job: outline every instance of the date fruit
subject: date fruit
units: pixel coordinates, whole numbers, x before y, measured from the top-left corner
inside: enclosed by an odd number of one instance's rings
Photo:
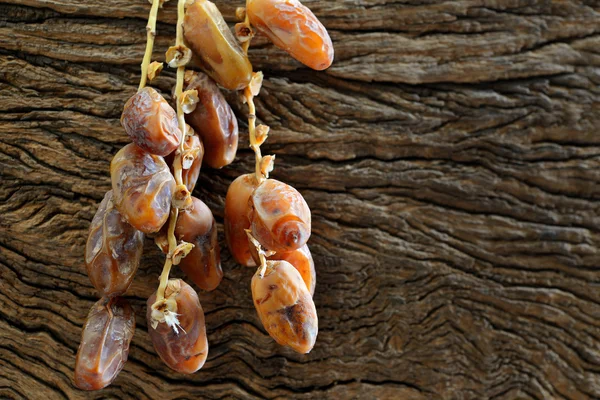
[[[252,234],[261,244],[265,249],[280,252],[286,252],[295,250],[305,245],[310,236],[311,230],[311,215],[309,207],[300,193],[288,184],[272,179],[267,179],[258,186],[250,197],[248,216],[251,226]]]
[[[238,146],[238,124],[235,115],[220,90],[210,77],[203,73],[196,73],[191,77],[185,90],[197,90],[199,101],[194,111],[186,115],[186,121],[200,136],[205,148],[204,162],[212,168],[218,169],[230,164],[234,160]]]
[[[299,272],[309,291],[313,297],[316,285],[316,272],[314,262],[307,244],[304,246],[292,252],[278,253],[268,258],[270,260],[281,260],[290,263]]]
[[[150,87],[144,87],[129,99],[125,105],[121,118],[121,124],[133,142],[145,151],[158,156],[166,156],[175,150],[179,145],[182,138],[182,134],[178,126],[177,116],[175,111],[162,96],[154,89]]]
[[[202,66],[211,77],[226,89],[237,90],[245,88],[251,80],[252,67],[248,58],[227,25],[215,4],[206,0],[196,0],[187,8],[183,25],[185,38],[190,48],[202,61]]]
[[[218,240],[216,223],[212,213],[205,203],[192,196],[193,209],[182,211],[179,215],[175,229],[175,237],[179,240],[194,244],[194,247],[188,255],[180,261],[179,266],[184,273],[199,287],[204,290],[211,291],[218,287],[223,277],[223,273],[220,262],[220,252]]]
[[[333,44],[327,31],[310,9],[303,5],[297,0],[247,0],[247,11],[251,24],[260,32],[264,34],[278,47],[284,50],[297,60],[315,70],[322,70],[327,68],[332,64],[334,55]]]
[[[253,276],[251,285],[253,300],[259,317],[264,327],[272,338],[281,345],[285,345],[302,354],[310,352],[314,346],[318,332],[318,320],[315,306],[311,296],[299,272],[289,263],[285,261],[267,261],[267,268],[263,278],[257,273]]]
[[[247,236],[245,229],[250,229],[250,222],[248,218],[249,205],[248,204],[249,199],[256,187],[256,182],[254,174],[246,174],[240,176],[234,180],[228,189],[225,202],[224,223],[225,236],[230,252],[238,263],[245,266],[257,266],[256,262],[253,260]]]
[[[175,301],[180,328],[176,331],[165,323],[159,323],[154,327],[155,323],[152,317],[152,306],[156,300],[156,292],[147,300],[147,312],[148,330],[155,349],[161,358],[169,367],[178,372],[188,374],[194,373],[204,365],[208,354],[208,345],[206,333],[204,313],[196,293],[188,284],[179,279],[170,279],[165,292],[165,300],[170,301]]]
[[[167,220],[169,216],[172,194],[175,187],[175,181],[166,163],[162,157],[149,154],[132,143],[124,147],[114,156],[110,167],[114,201],[117,208],[127,222],[137,229],[145,233],[151,233],[158,232]]]
[[[122,369],[128,357],[129,347],[135,328],[135,318],[132,308],[124,298],[115,297],[110,299],[105,297],[96,302],[89,313],[82,333],[80,345],[77,353],[74,382],[77,387],[83,390],[99,390],[110,384]]]
[[[127,223],[115,207],[112,190],[107,192],[96,213],[90,226],[85,252],[85,259],[88,276],[96,289],[104,296],[114,296],[124,294],[129,287],[138,268],[143,248],[144,234]]]

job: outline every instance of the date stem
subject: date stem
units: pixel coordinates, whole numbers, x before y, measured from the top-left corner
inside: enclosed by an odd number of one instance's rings
[[[152,307],[157,309],[161,302],[165,302],[165,291],[169,280],[169,276],[173,263],[173,256],[177,246],[177,240],[174,233],[179,213],[179,209],[172,204],[169,222],[168,236],[169,250],[160,278],[159,287],[157,291],[156,301]],[[184,115],[182,108],[181,99],[185,70],[185,65],[177,67],[175,94],[177,106],[177,113],[179,128],[182,133],[182,139],[174,161],[174,175],[177,186],[182,185],[182,156],[184,149],[185,137],[187,132]],[[176,46],[183,45],[183,23],[185,12],[185,6],[186,0],[178,0],[178,13],[176,37]],[[175,313],[178,310],[169,310]]]
[[[260,279],[263,278],[267,268],[267,258],[266,260],[267,255],[260,243],[256,238],[252,235],[251,230],[247,229],[245,231],[248,237],[249,241],[255,248],[259,258],[260,264],[258,268],[257,273]]]
[[[248,113],[249,111],[248,120],[249,134],[250,148],[254,151],[255,155],[255,178],[258,185],[262,184],[264,177],[261,171],[262,156],[260,148],[260,145],[257,140],[256,133],[256,117],[255,113],[256,111],[254,101],[253,102],[254,97],[251,91],[250,87],[246,87],[244,91],[244,95],[248,106]]]
[[[151,61],[155,36],[156,36],[156,24],[159,5],[161,4],[161,0],[152,0],[152,4],[148,19],[148,22],[146,27],[147,33],[147,40],[145,52],[143,60],[141,66],[141,77],[139,86],[138,90],[143,89],[146,85],[147,80],[148,76],[148,67]]]

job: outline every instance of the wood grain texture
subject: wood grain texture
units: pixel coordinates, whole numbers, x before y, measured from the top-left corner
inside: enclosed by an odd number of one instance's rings
[[[521,0],[417,1],[364,0],[306,1],[330,31],[336,50],[335,64],[326,72],[309,71],[258,36],[251,51],[251,61],[267,78],[257,105],[259,119],[273,128],[264,151],[278,155],[274,176],[300,189],[313,211],[313,235],[310,242],[318,273],[315,300],[321,323],[316,348],[304,357],[279,346],[267,336],[253,308],[249,286],[253,270],[235,265],[227,250],[223,250],[224,281],[214,293],[199,292],[205,313],[211,353],[203,370],[189,377],[170,371],[157,357],[146,332],[145,301],[156,288],[163,257],[149,240],[129,297],[138,317],[128,364],[113,385],[99,393],[84,393],[73,388],[72,375],[82,324],[97,295],[86,275],[83,255],[88,226],[103,195],[110,188],[109,163],[116,151],[128,141],[118,121],[124,102],[136,91],[145,40],[146,0],[0,0],[0,398],[56,399],[111,398],[174,399],[178,398],[491,399],[584,399],[600,397],[600,4],[594,0]],[[221,224],[225,193],[231,180],[252,168],[252,153],[243,145],[234,164],[220,171],[204,169],[195,194],[208,203]],[[175,1],[161,10],[155,58],[160,58],[174,37]],[[233,92],[227,95],[241,123],[241,143],[247,143],[245,108]],[[173,72],[165,71],[155,85],[168,94],[174,82]],[[218,3],[231,23],[237,2],[224,0]]]

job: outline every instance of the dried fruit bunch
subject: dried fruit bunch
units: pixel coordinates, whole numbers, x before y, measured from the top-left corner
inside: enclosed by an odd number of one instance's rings
[[[85,262],[90,280],[102,297],[91,309],[84,327],[75,365],[75,384],[83,390],[98,390],[110,384],[124,366],[135,327],[133,309],[122,296],[129,288],[140,262],[145,234],[152,238],[167,256],[157,291],[148,299],[146,312],[150,337],[159,356],[170,368],[183,373],[193,373],[204,365],[208,352],[204,315],[196,291],[181,279],[169,279],[171,267],[178,266],[201,290],[215,290],[222,278],[216,223],[210,209],[200,200],[191,196],[203,161],[214,169],[226,166],[235,158],[238,142],[238,122],[217,84],[231,90],[243,90],[243,96],[249,107],[250,146],[256,153],[256,173],[241,176],[232,183],[226,198],[225,222],[227,242],[235,259],[243,265],[260,267],[252,280],[252,292],[257,312],[267,331],[276,341],[302,353],[308,353],[314,345],[317,333],[317,316],[312,296],[315,285],[314,264],[306,243],[310,235],[310,210],[299,192],[290,186],[268,177],[273,168],[274,156],[261,157],[260,146],[267,138],[269,128],[264,125],[257,126],[253,98],[260,92],[262,73],[253,73],[247,52],[255,28],[298,60],[315,69],[326,69],[333,60],[333,48],[327,32],[310,10],[295,0],[248,0],[245,9],[238,9],[237,16],[245,21],[236,25],[234,37],[216,6],[208,0],[179,0],[176,42],[166,53],[166,63],[177,70],[174,92],[176,111],[158,91],[145,85],[160,73],[163,63],[151,62],[158,10],[166,0],[153,0],[147,27],[147,43],[139,89],[125,104],[121,124],[132,141],[115,155],[110,166],[112,189],[104,197],[91,223],[86,247]],[[185,67],[192,58],[194,52],[204,72],[186,71]]]
[[[292,186],[268,177],[273,168],[275,156],[262,156],[260,148],[269,135],[269,126],[256,124],[254,97],[258,95],[262,85],[263,75],[259,72],[253,73],[244,91],[244,100],[248,105],[249,117],[248,121],[250,146],[254,151],[256,160],[254,173],[240,176],[230,186],[226,197],[225,210],[225,231],[229,249],[238,263],[250,267],[259,266],[252,279],[251,286],[254,305],[265,329],[277,343],[287,346],[300,353],[309,353],[315,344],[318,331],[318,320],[313,297],[316,281],[314,263],[307,244],[311,231],[311,215],[309,207],[300,193]],[[238,18],[245,20],[235,26],[236,35],[246,53],[255,29],[299,61],[316,70],[321,70],[330,66],[333,60],[333,46],[327,31],[310,10],[296,0],[247,0],[246,8],[237,10]]]

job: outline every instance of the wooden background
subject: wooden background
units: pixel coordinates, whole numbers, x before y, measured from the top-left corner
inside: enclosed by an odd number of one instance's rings
[[[600,0],[480,0],[458,1],[414,0],[351,0],[305,1],[329,29],[336,48],[336,62],[326,73],[309,71],[259,37],[250,53],[255,69],[264,71],[267,79],[257,103],[259,119],[273,127],[265,152],[278,154],[274,176],[299,188],[313,210],[313,234],[310,243],[319,272],[315,297],[321,327],[316,347],[305,357],[276,345],[263,331],[252,305],[249,284],[253,270],[234,265],[227,250],[223,250],[224,281],[214,293],[201,293],[211,349],[205,368],[190,377],[174,373],[161,363],[147,337],[144,306],[155,287],[163,259],[148,240],[142,266],[128,295],[138,316],[129,362],[112,386],[102,392],[86,393],[74,389],[72,375],[82,324],[97,295],[84,272],[83,249],[89,224],[104,193],[110,188],[109,161],[127,139],[118,121],[124,102],[136,91],[145,39],[146,0],[0,0],[0,398],[56,399],[109,398],[171,399],[175,398],[490,399],[578,399],[600,397]],[[229,97],[241,123],[241,150],[235,163],[220,171],[204,169],[196,195],[208,203],[221,223],[225,192],[232,179],[252,168],[252,153],[247,149],[245,109],[232,93]],[[171,0],[160,14],[156,58],[161,58],[174,37],[175,2]],[[240,1],[218,1],[229,22]],[[168,93],[175,76],[168,70],[155,85]]]

